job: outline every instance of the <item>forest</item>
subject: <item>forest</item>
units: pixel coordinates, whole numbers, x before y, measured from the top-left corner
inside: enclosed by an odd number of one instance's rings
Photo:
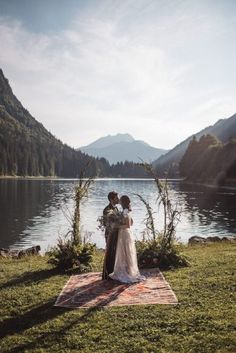
[[[224,143],[215,136],[208,134],[203,136],[198,140],[194,137],[190,143],[180,163],[180,175],[188,181],[197,182],[209,182],[213,184],[220,185],[224,184],[227,179],[236,179],[236,138],[231,138],[228,142]]]
[[[105,158],[97,158],[89,156],[63,143],[52,134],[25,109],[13,93],[11,88],[1,69],[0,70],[0,176],[45,176],[71,178],[76,178],[80,176],[81,171],[85,171],[84,176],[102,177],[145,178],[149,177],[144,168],[137,163],[126,161],[111,165]],[[220,184],[224,183],[226,179],[236,179],[236,139],[232,138],[223,142],[214,135],[205,134],[198,141],[195,136],[189,144],[187,149],[180,162],[181,163],[173,162],[168,168],[168,172],[160,169],[156,170],[158,177],[182,177],[191,182],[203,182],[207,181],[216,184]]]
[[[132,162],[124,162],[111,166],[105,158],[94,158],[74,149],[63,143],[54,136],[25,109],[13,93],[11,88],[1,69],[0,70],[0,176],[53,176],[69,178],[76,178],[80,176],[81,171],[85,172],[85,176],[110,177],[147,177],[145,170],[140,166]]]

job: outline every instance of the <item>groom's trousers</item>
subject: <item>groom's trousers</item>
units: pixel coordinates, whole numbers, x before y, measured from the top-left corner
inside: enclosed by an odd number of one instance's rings
[[[112,273],[114,269],[115,259],[116,251],[118,236],[118,229],[117,229],[112,232],[113,233],[108,234],[104,260],[103,269],[102,279],[108,279],[109,277],[108,275]]]

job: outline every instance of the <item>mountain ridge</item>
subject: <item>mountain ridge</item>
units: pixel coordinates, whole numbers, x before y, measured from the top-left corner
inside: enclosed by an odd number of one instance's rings
[[[185,153],[180,163],[180,172],[187,182],[201,182],[219,185],[227,184],[229,180],[236,182],[236,139],[232,138],[227,142],[223,142],[213,135],[203,135],[198,141],[196,138],[191,140]]]
[[[131,162],[122,163],[118,165],[110,166],[107,160],[103,158],[94,158],[65,144],[54,136],[38,121],[26,110],[14,94],[7,79],[4,75],[2,69],[0,69],[0,176],[47,176],[71,178],[78,178],[82,171],[85,177],[129,177],[138,178],[149,177],[141,166]]]
[[[143,177],[144,174],[134,162],[126,162],[129,159],[128,146],[132,153],[135,153],[136,161],[140,163],[140,158],[147,162],[152,162],[152,152],[158,150],[143,141],[136,140],[129,134],[119,134],[115,135],[118,140],[125,138],[127,142],[120,142],[110,146],[107,150],[112,150],[111,146],[115,146],[119,154],[123,153],[123,158],[124,162],[110,166],[104,155],[99,158],[89,156],[87,152],[78,151],[63,143],[49,132],[49,131],[26,110],[14,94],[10,86],[1,69],[0,70],[0,175],[39,176],[37,175],[48,176],[78,177],[81,171],[89,162],[90,165],[87,171],[89,175],[93,175],[111,177]],[[236,139],[236,113],[229,118],[220,119],[213,125],[209,126],[186,139],[169,151],[164,150],[166,153],[158,158],[154,163],[158,170],[159,177],[161,172],[166,177],[166,171],[171,171],[168,176],[173,177],[178,176],[179,163],[185,152],[189,143],[194,136],[198,138],[205,134],[212,134],[216,136],[223,142],[227,142],[231,137]],[[94,142],[100,143],[100,146],[104,146],[104,139],[100,138]],[[142,148],[145,147],[147,154],[142,156]],[[108,135],[110,145],[112,140],[112,136]],[[163,150],[159,149],[159,152],[163,154]],[[100,148],[101,153],[104,147]]]
[[[178,144],[172,149],[163,156],[161,156],[153,162],[153,166],[159,171],[160,175],[178,176],[178,165],[181,159],[186,151],[189,144],[191,140],[195,137],[198,139],[205,135],[210,134],[214,135],[218,138],[223,142],[227,142],[231,137],[236,137],[236,114],[233,114],[231,117],[217,120],[215,124],[209,126],[190,136],[183,141]]]
[[[95,159],[75,150],[62,142],[54,136],[26,110],[14,94],[8,80],[4,75],[2,69],[0,69],[0,175],[37,176],[52,176],[77,177],[84,168],[87,163],[91,161],[91,165],[87,170],[89,176],[96,168],[96,164],[100,162]]]
[[[140,159],[151,163],[154,159],[167,152],[167,150],[156,148],[151,146],[144,141],[140,140],[136,140],[129,134],[118,134],[116,135],[110,135],[102,137],[101,138],[86,146],[80,147],[79,150],[90,155],[94,157],[104,158],[108,160],[112,164],[125,161],[140,162]]]
[[[90,147],[91,148],[103,148],[111,145],[112,144],[125,141],[126,142],[130,142],[134,141],[134,138],[129,134],[123,134],[119,133],[115,135],[110,135],[110,134],[106,136],[98,138],[98,139],[87,145],[79,147],[78,150],[84,148]]]

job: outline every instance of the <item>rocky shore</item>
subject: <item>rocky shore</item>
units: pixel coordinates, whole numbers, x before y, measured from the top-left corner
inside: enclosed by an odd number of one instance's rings
[[[236,241],[236,236],[227,236],[221,237],[217,236],[207,237],[206,238],[199,236],[191,236],[193,237],[189,238],[188,243],[189,245],[200,244],[218,243],[221,242],[235,243]]]
[[[39,253],[41,249],[39,245],[25,249],[19,250],[14,250],[2,248],[0,248],[0,257],[9,258],[18,258],[18,259],[26,256],[35,255],[39,255]]]

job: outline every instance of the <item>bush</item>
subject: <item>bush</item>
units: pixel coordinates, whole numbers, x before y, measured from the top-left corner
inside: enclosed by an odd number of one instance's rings
[[[136,241],[137,254],[138,258],[138,263],[140,268],[148,268],[157,267],[157,266],[161,269],[167,269],[181,267],[189,266],[189,262],[186,256],[181,253],[181,246],[175,244],[171,244],[171,246],[163,248],[159,240],[148,240],[144,241]]]
[[[158,232],[155,226],[154,214],[152,209],[148,202],[140,195],[136,194],[146,207],[147,212],[144,220],[146,227],[146,232],[149,238],[145,240],[136,242],[137,248],[138,261],[140,267],[151,267],[170,268],[188,266],[189,264],[187,258],[182,255],[180,251],[180,247],[176,243],[176,227],[180,220],[181,212],[179,204],[173,204],[172,199],[171,201],[167,180],[160,180],[150,164],[142,163],[143,167],[148,171],[154,180],[157,195],[158,207],[163,206],[164,224],[164,229]]]
[[[94,179],[91,177],[87,179],[84,178],[85,170],[82,170],[78,181],[78,185],[75,186],[75,192],[74,196],[75,206],[73,217],[69,212],[68,216],[65,212],[66,219],[70,221],[71,227],[64,239],[60,237],[56,246],[51,249],[48,253],[50,257],[49,262],[61,269],[67,270],[76,268],[78,273],[85,272],[91,270],[91,264],[93,260],[93,256],[97,245],[87,242],[86,243],[86,238],[82,239],[81,228],[81,206],[84,199],[88,197],[88,192]],[[90,165],[88,163],[87,167]],[[67,237],[70,235],[70,238]]]
[[[84,272],[91,270],[91,264],[93,260],[93,256],[95,252],[96,245],[91,243],[79,244],[75,244],[72,239],[68,239],[64,240],[61,238],[59,238],[57,245],[51,249],[48,253],[50,258],[48,262],[61,269],[67,270],[70,269],[77,269],[79,273]]]

